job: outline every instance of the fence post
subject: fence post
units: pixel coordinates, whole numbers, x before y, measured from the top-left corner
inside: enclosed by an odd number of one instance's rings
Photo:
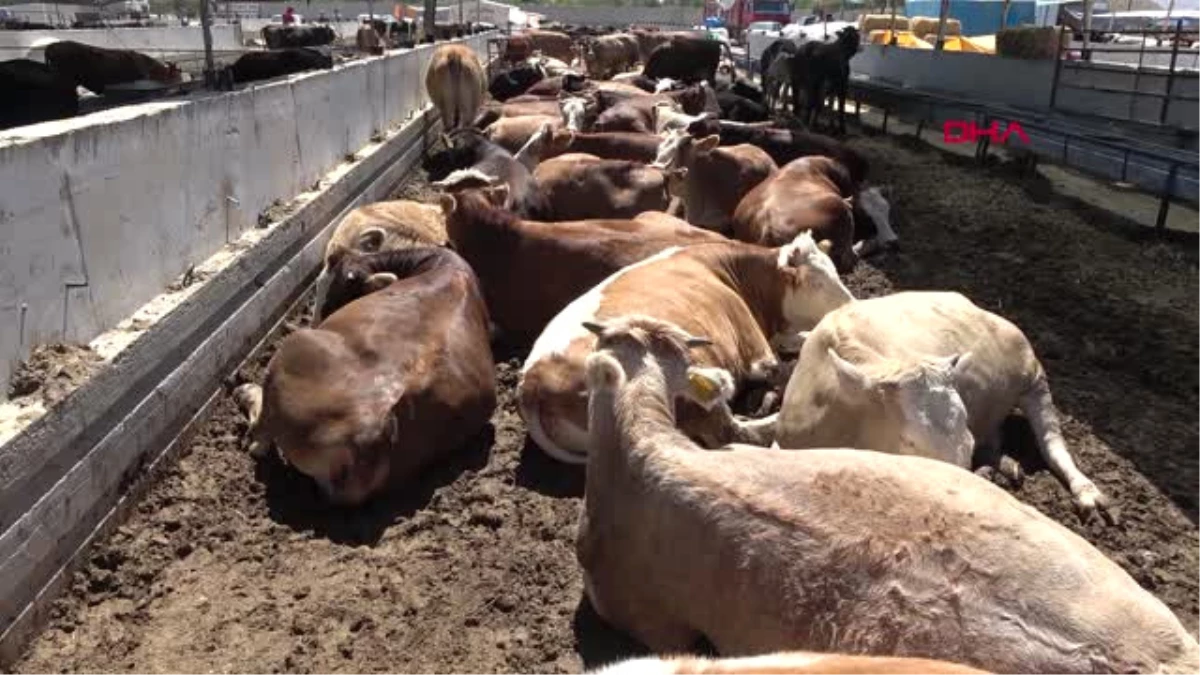
[[[1058,35],[1055,62],[1055,66],[1052,78],[1049,108],[1051,109],[1055,108],[1061,73],[1063,58],[1063,37],[1066,31],[1060,26],[1057,31]]]
[[[1177,20],[1166,83],[1165,88],[1165,93],[1160,113],[1159,124],[1165,124],[1169,111],[1173,86],[1175,75],[1182,29],[1182,20]]]
[[[1176,163],[1172,163],[1166,181],[1164,192],[1161,198],[1159,211],[1157,215],[1155,228],[1157,233],[1161,234],[1165,229],[1166,222],[1170,201],[1173,191],[1179,165]]]

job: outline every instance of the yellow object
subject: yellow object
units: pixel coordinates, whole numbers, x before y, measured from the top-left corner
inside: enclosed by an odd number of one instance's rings
[[[718,384],[709,378],[701,374],[694,371],[688,371],[688,381],[692,392],[699,401],[707,403],[716,398],[720,393]]]
[[[959,36],[944,37],[943,51],[955,51],[973,53],[994,54],[994,50],[989,49],[973,41],[969,38]]]
[[[896,31],[896,46],[917,49],[931,49],[934,47],[927,42],[918,38],[910,31]],[[882,30],[877,30],[869,32],[868,39],[869,44],[886,45],[891,44],[892,31]]]

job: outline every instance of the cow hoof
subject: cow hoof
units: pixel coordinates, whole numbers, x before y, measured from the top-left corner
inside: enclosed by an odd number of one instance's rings
[[[1025,476],[1024,472],[1020,464],[1016,460],[1006,455],[1001,457],[997,465],[998,472],[1013,483],[1015,488],[1020,488],[1023,484]]]
[[[1108,525],[1115,526],[1120,523],[1119,510],[1112,506],[1108,497],[1103,494],[1091,481],[1072,489],[1076,509],[1081,521],[1088,524],[1098,513]]]

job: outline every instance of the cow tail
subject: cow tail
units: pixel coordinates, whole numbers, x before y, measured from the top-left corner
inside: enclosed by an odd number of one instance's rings
[[[460,88],[463,82],[464,74],[464,68],[459,54],[451,54],[447,64],[448,68],[450,86],[451,108],[453,118],[450,122],[450,130],[457,129],[462,121],[462,111],[463,103]]]

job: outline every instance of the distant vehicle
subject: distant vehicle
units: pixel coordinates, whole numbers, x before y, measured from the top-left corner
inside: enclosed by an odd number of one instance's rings
[[[364,13],[358,15],[357,19],[359,23],[367,23],[372,17],[377,21],[381,21],[386,24],[397,23],[396,19],[391,14],[377,13],[372,15]]]
[[[694,26],[692,30],[705,33],[708,38],[721,42],[728,46],[731,44],[729,30],[723,27],[699,26]]]
[[[746,29],[747,34],[757,33],[760,34],[777,34],[783,29],[783,23],[776,21],[756,21],[749,24]]]
[[[294,13],[293,15],[296,25],[303,24],[304,22],[304,17],[298,13]],[[271,16],[271,21],[274,23],[283,23],[283,19],[282,14],[276,14]]]
[[[755,23],[768,22],[776,23],[782,26],[790,22],[793,9],[792,0],[705,0],[704,17],[719,16],[723,18],[732,38],[739,41],[744,40],[748,27]]]

